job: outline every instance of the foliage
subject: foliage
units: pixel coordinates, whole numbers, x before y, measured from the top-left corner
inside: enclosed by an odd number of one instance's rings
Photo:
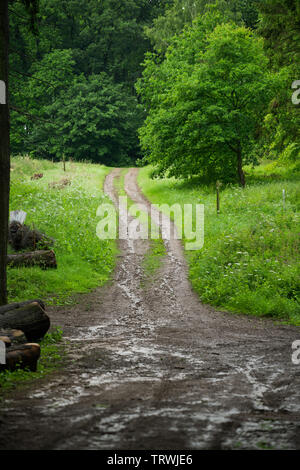
[[[299,32],[300,8],[300,3],[296,0],[263,0],[257,3],[260,14],[259,32],[265,39],[265,46],[269,54],[271,66],[277,69],[287,65],[299,65],[300,57]]]
[[[190,52],[193,45],[184,43],[187,38],[186,28],[193,28],[193,22],[205,24],[208,15],[219,19],[206,26],[206,33],[210,33],[216,24],[232,22],[238,26],[246,26],[264,38],[265,51],[269,59],[269,69],[277,74],[280,79],[265,111],[264,120],[260,113],[255,139],[257,143],[254,153],[258,157],[279,158],[291,144],[293,151],[298,144],[299,110],[291,101],[291,83],[299,78],[299,2],[294,0],[125,0],[121,3],[116,0],[61,0],[40,0],[38,10],[36,1],[15,0],[10,9],[10,72],[12,113],[11,118],[11,146],[13,154],[26,152],[49,158],[60,158],[64,152],[64,139],[59,139],[62,117],[68,125],[64,130],[77,135],[78,127],[74,122],[75,112],[75,102],[82,104],[76,92],[76,86],[82,86],[91,97],[88,101],[92,103],[96,92],[92,82],[104,85],[102,97],[106,103],[111,93],[114,107],[113,132],[102,135],[107,130],[99,125],[102,115],[99,109],[86,109],[83,118],[89,121],[79,133],[76,143],[76,158],[93,158],[97,161],[123,165],[135,162],[140,156],[137,128],[141,126],[144,118],[135,95],[134,84],[141,74],[144,54],[154,48],[158,54],[155,61],[163,61],[167,50],[168,61],[170,65],[170,50],[173,56],[172,67],[168,71],[170,84],[182,66],[185,52],[187,63],[191,60]],[[206,43],[196,41],[197,47],[204,51]],[[74,152],[75,145],[67,144],[67,152]],[[34,20],[38,32],[28,26]],[[97,152],[95,145],[96,140],[102,149]],[[124,113],[123,103],[128,107],[128,113]],[[64,100],[67,95],[69,99],[67,108]],[[32,6],[27,12],[24,4]],[[173,51],[178,48],[178,57]],[[149,55],[145,63],[149,65]],[[120,120],[115,120],[119,112]]]
[[[291,88],[292,83],[299,78],[300,39],[299,26],[300,11],[299,3],[295,0],[232,0],[225,2],[221,0],[210,1],[196,0],[175,0],[169,4],[164,14],[153,20],[153,25],[145,30],[158,54],[150,65],[150,54],[145,62],[144,81],[149,80],[148,90],[142,89],[143,97],[149,99],[149,94],[156,95],[156,101],[162,100],[162,95],[158,83],[158,74],[165,90],[174,80],[182,62],[183,53],[186,53],[186,63],[190,64],[193,60],[194,55],[190,53],[194,46],[205,48],[205,43],[186,44],[187,30],[191,29],[195,23],[199,26],[199,17],[203,25],[208,13],[221,17],[224,23],[233,22],[239,26],[244,25],[253,30],[264,39],[264,50],[269,60],[267,68],[277,76],[275,85],[265,104],[264,112],[259,113],[254,138],[251,147],[251,151],[247,151],[247,159],[253,159],[268,158],[292,161],[299,157],[299,134],[300,118],[299,107],[292,103],[291,97],[293,92]],[[183,118],[180,123],[172,116],[173,121],[183,130]],[[154,109],[156,105],[148,101],[148,109]],[[190,86],[190,94],[194,93],[193,88],[187,81],[186,87]],[[167,68],[164,62],[170,65],[162,78],[163,70]],[[168,124],[171,120],[171,111],[168,115]],[[215,178],[213,167],[210,177]],[[184,76],[180,73],[180,80],[185,80]],[[159,64],[159,69],[154,67],[154,63]],[[186,75],[192,70],[185,69]],[[177,48],[177,56],[173,50]],[[143,148],[146,153],[150,150]],[[170,62],[170,55],[174,57]],[[141,87],[141,80],[137,86]],[[212,23],[210,27],[217,26]],[[172,65],[174,73],[170,70]]]
[[[161,267],[163,258],[166,256],[166,251],[164,243],[161,237],[157,239],[150,240],[150,246],[149,250],[145,253],[142,265],[145,277],[142,284],[143,286],[147,285],[147,282],[151,281],[155,276]]]
[[[27,113],[41,118],[32,120],[25,115],[13,110],[11,117],[12,132],[11,133],[11,144],[13,152],[25,153],[30,151],[35,152],[39,146],[47,148],[48,142],[48,131],[49,123],[56,118],[47,113],[49,104],[59,102],[59,98],[65,91],[73,80],[74,68],[75,63],[73,59],[71,50],[55,50],[44,57],[39,64],[33,64],[31,68],[31,75],[26,80],[26,87],[22,88],[22,93],[14,93],[14,105],[19,109],[25,109]],[[44,140],[36,140],[36,133],[44,133]],[[44,154],[43,156],[49,156],[49,152]]]
[[[60,132],[63,117],[68,124],[64,130],[78,136],[78,127],[74,121],[77,117],[75,110],[77,106],[86,103],[84,113],[80,120],[87,119],[76,140],[76,146],[67,144],[67,152],[77,151],[71,157],[80,159],[87,158],[121,164],[128,162],[132,163],[139,155],[137,129],[142,124],[143,114],[139,112],[133,83],[140,74],[144,52],[151,46],[143,30],[161,10],[163,2],[146,0],[91,0],[87,2],[83,0],[40,0],[39,12],[35,12],[38,34],[34,34],[28,26],[30,21],[22,1],[16,0],[10,13],[11,48],[10,61],[11,100],[13,108],[11,119],[11,149],[14,154],[27,152],[48,158],[54,156],[59,159],[65,150],[63,140],[53,135]],[[51,142],[54,138],[53,148],[49,151],[49,131]],[[95,99],[95,94],[99,95],[99,104],[97,110]],[[84,89],[84,101],[78,88]],[[55,130],[49,130],[49,125],[52,121]],[[111,99],[113,109],[107,109]],[[97,153],[95,141],[101,148]],[[106,125],[113,127],[110,134]],[[99,91],[98,87],[103,87],[103,91]],[[86,148],[91,139],[90,148]],[[104,113],[100,111],[104,106]]]
[[[37,157],[60,157],[64,154],[77,160],[89,160],[102,163],[124,165],[131,164],[130,153],[138,154],[137,135],[136,129],[141,121],[142,113],[135,98],[127,94],[122,86],[114,83],[105,73],[98,75],[92,75],[87,79],[83,75],[75,79],[72,85],[66,90],[62,90],[53,102],[44,108],[43,116],[50,121],[42,126],[38,124],[32,126],[31,133],[28,140],[30,147],[34,149],[31,154]],[[51,93],[55,94],[55,88]]]
[[[261,149],[261,153],[270,158],[277,159],[283,157],[285,160],[288,154],[286,147],[293,148],[291,159],[295,158],[295,149],[297,146],[297,156],[300,157],[299,136],[300,118],[299,107],[292,103],[291,99],[293,91],[291,87],[293,82],[300,78],[300,3],[296,0],[263,0],[257,3],[260,13],[259,32],[265,40],[265,49],[269,59],[269,65],[272,70],[279,71],[282,79],[282,86],[277,89],[271,102],[265,119],[264,132],[260,143]]]
[[[249,175],[249,183],[245,189],[232,185],[223,186],[221,193],[221,213],[216,216],[216,199],[214,187],[178,181],[173,178],[157,180],[150,179],[151,167],[146,167],[140,170],[139,183],[145,195],[155,204],[196,204],[203,203],[205,207],[205,237],[203,250],[186,252],[189,265],[190,279],[194,288],[203,302],[231,311],[260,316],[268,316],[300,326],[300,318],[299,249],[299,174],[293,166],[288,173],[286,167],[281,167],[273,162],[267,162],[253,169],[247,166],[246,170]],[[286,190],[286,199],[284,205],[282,197],[282,189]]]
[[[156,51],[164,54],[172,42],[172,38],[182,32],[186,26],[191,26],[196,18],[204,14],[208,11],[218,11],[222,13],[223,17],[235,22],[237,24],[252,28],[256,27],[258,16],[255,0],[173,0],[163,14],[154,19],[151,26],[145,28],[147,36],[149,37]]]
[[[157,165],[159,174],[167,173],[171,176],[188,178],[193,175],[201,175],[212,180],[221,179],[225,181],[233,180],[239,172],[239,182],[243,184],[241,165],[246,161],[255,161],[254,149],[256,136],[276,80],[267,70],[267,61],[263,51],[262,41],[257,38],[246,28],[222,23],[222,14],[208,14],[174,39],[166,54],[165,59],[161,61],[154,55],[147,57],[143,78],[138,83],[137,88],[148,108],[148,116],[140,132],[142,147],[147,155],[147,162]]]

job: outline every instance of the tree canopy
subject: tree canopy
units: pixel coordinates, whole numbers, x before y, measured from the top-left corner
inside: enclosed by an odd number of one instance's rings
[[[87,2],[83,0],[40,0],[36,18],[37,32],[29,30],[30,16],[26,11],[22,1],[15,0],[10,11],[11,43],[10,59],[11,63],[11,101],[12,107],[11,148],[14,153],[27,153],[47,158],[60,158],[64,152],[78,159],[90,158],[97,162],[116,164],[133,163],[140,154],[137,129],[142,124],[143,115],[139,110],[134,84],[140,73],[144,54],[150,47],[150,43],[143,30],[162,9],[164,2],[147,0],[91,0]],[[76,109],[78,105],[82,106],[81,125],[76,124]],[[63,139],[57,138],[61,128],[71,133]]]
[[[213,180],[218,179],[233,180],[238,175],[239,184],[245,184],[242,166],[245,162],[254,161],[255,157],[252,152],[255,145],[255,138],[267,104],[272,94],[275,77],[267,70],[267,59],[264,53],[262,40],[257,38],[246,27],[222,23],[222,15],[208,14],[176,38],[168,50],[165,58],[161,63],[157,62],[157,56],[153,55],[148,57],[143,79],[139,80],[138,89],[149,109],[149,114],[140,132],[142,145],[147,155],[147,161],[156,165],[160,174],[168,174],[178,177],[203,176]],[[215,22],[215,27],[209,34],[208,30]]]
[[[299,108],[291,101],[292,89],[292,83],[300,78],[300,3],[296,0],[261,0],[258,4],[260,14],[259,33],[264,39],[265,50],[269,61],[269,66],[271,70],[280,72],[282,80],[282,86],[277,88],[270,103],[264,122],[264,132],[261,144],[260,154],[271,158],[295,160],[300,156],[299,130],[300,126],[300,117]]]

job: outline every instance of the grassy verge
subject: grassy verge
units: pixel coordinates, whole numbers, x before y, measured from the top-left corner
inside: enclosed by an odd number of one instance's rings
[[[190,270],[190,281],[203,302],[231,311],[261,316],[268,316],[300,326],[299,282],[299,173],[281,168],[273,163],[268,162],[256,169],[246,168],[248,175],[248,185],[244,190],[234,185],[222,186],[221,197],[221,213],[216,216],[216,199],[215,188],[191,182],[184,182],[171,179],[154,180],[150,179],[151,167],[142,168],[139,174],[139,183],[144,193],[153,204],[205,204],[205,238],[204,247],[200,250],[186,252]],[[284,188],[286,196],[284,204],[282,194]]]
[[[160,239],[154,240],[156,239],[150,240],[150,249],[145,255],[142,263],[142,267],[144,271],[146,277],[146,281],[153,279],[153,278],[160,268],[164,257],[166,254],[165,246],[161,237]]]
[[[0,396],[14,388],[30,383],[34,380],[43,378],[48,374],[62,365],[64,356],[64,350],[61,342],[62,336],[62,332],[60,328],[56,328],[51,333],[47,333],[40,344],[41,348],[41,356],[38,362],[37,372],[32,372],[28,370],[17,369],[16,371],[2,371],[0,374]]]
[[[34,226],[55,239],[55,249],[58,265],[58,270],[43,270],[37,267],[31,268],[12,268],[8,269],[9,302],[41,297],[49,303],[61,304],[72,303],[72,294],[86,292],[105,283],[109,278],[114,267],[116,250],[115,241],[107,240],[99,240],[96,235],[97,218],[96,211],[99,204],[107,201],[102,191],[103,182],[106,175],[110,170],[101,165],[67,162],[65,173],[61,163],[54,163],[47,161],[18,157],[12,159],[11,186],[10,210],[23,209],[27,214],[26,225]],[[43,178],[36,180],[30,180],[35,173],[43,173]],[[68,180],[66,186],[54,184],[59,183],[64,179]]]

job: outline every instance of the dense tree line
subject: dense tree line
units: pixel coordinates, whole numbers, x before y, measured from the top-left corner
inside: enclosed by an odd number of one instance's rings
[[[265,52],[269,60],[269,68],[280,75],[283,86],[278,87],[270,103],[265,117],[263,129],[263,138],[259,143],[259,152],[261,156],[267,155],[271,158],[279,158],[285,161],[296,161],[300,155],[300,141],[299,137],[300,121],[300,108],[292,102],[291,97],[292,92],[291,87],[293,82],[300,79],[300,2],[296,0],[259,0],[258,5],[260,14],[259,33],[264,39]]]
[[[115,165],[131,164],[144,155],[158,167],[158,173],[168,171],[177,176],[204,173],[212,179],[222,176],[231,179],[238,170],[239,180],[243,184],[241,165],[248,161],[256,162],[261,157],[296,159],[299,152],[298,132],[299,126],[299,110],[291,101],[291,83],[299,78],[299,38],[300,6],[297,0],[125,0],[60,0],[39,0],[35,29],[28,27],[32,16],[21,0],[13,0],[9,8],[11,39],[10,51],[11,115],[11,150],[15,153],[28,153],[36,157],[60,159],[64,156]],[[224,85],[231,98],[224,101]]]
[[[137,131],[144,119],[143,110],[137,101],[134,84],[141,72],[141,64],[145,53],[150,47],[150,42],[143,31],[162,10],[164,2],[157,0],[63,0],[40,0],[36,20],[36,31],[28,31],[29,16],[20,0],[14,0],[9,7],[11,36],[10,63],[11,103],[12,107],[11,124],[11,150],[15,153],[27,152],[36,157],[51,158],[62,158],[63,153],[66,157],[86,159],[109,164],[132,164],[140,154]]]

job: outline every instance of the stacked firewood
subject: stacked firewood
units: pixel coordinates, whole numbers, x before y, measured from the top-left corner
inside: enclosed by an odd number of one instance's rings
[[[11,267],[18,267],[22,266],[27,267],[38,266],[43,269],[56,268],[57,265],[55,253],[52,248],[54,244],[54,239],[48,236],[36,229],[32,229],[24,224],[26,213],[23,211],[13,211],[11,213],[8,236],[8,242],[15,252],[22,252],[7,255],[7,264]]]
[[[50,320],[45,311],[45,304],[40,300],[33,300],[24,302],[11,304],[0,307],[0,337],[1,345],[5,344],[5,358],[0,361],[0,370],[14,370],[18,368],[28,369],[32,371],[36,371],[38,360],[40,356],[40,346],[38,342],[42,339],[49,329],[50,325]]]

